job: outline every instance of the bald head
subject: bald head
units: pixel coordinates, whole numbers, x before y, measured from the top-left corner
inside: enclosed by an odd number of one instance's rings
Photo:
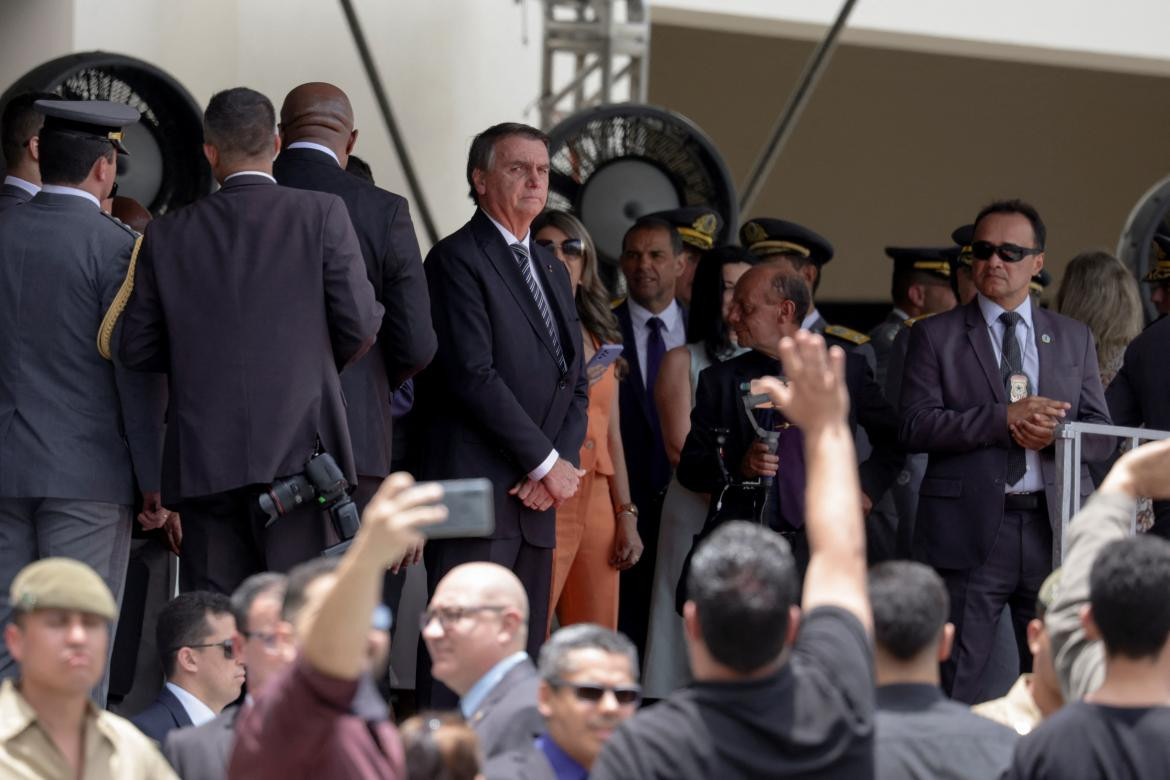
[[[297,141],[309,141],[327,146],[337,155],[343,169],[356,140],[357,132],[354,127],[353,110],[347,95],[339,88],[331,84],[320,82],[310,82],[296,87],[286,95],[280,111],[280,132],[285,147]]]
[[[476,597],[484,604],[492,604],[516,609],[526,620],[529,613],[529,607],[527,595],[522,583],[512,571],[500,565],[488,562],[472,562],[455,567],[442,579],[436,589],[436,594],[442,588],[456,589]]]

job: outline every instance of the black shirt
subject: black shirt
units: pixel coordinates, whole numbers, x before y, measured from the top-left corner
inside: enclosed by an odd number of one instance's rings
[[[1170,707],[1122,708],[1081,702],[1069,704],[1021,740],[1006,778],[1049,778],[1067,780],[1107,778],[1111,780],[1145,780],[1170,777]]]
[[[964,705],[948,700],[937,686],[922,684],[894,684],[880,687],[876,691],[877,703],[875,754],[878,780],[926,780],[998,778],[1010,762],[1018,737],[1015,731],[973,712]]]
[[[873,777],[873,741],[874,681],[870,642],[857,618],[841,608],[822,606],[805,615],[788,663],[770,677],[745,682],[697,683],[640,712],[614,732],[591,771],[590,780],[650,780],[660,778],[675,780],[725,780],[791,777],[860,779]]]

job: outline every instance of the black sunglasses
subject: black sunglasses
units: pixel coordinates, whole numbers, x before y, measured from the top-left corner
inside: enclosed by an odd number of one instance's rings
[[[583,242],[581,239],[569,238],[559,244],[560,251],[566,256],[582,256],[583,252]],[[542,247],[551,251],[555,251],[558,245],[557,242],[547,239],[540,239],[535,242]]]
[[[971,246],[971,252],[974,259],[979,260],[989,260],[994,254],[998,254],[1005,262],[1014,263],[1022,261],[1025,257],[1040,254],[1043,249],[1021,247],[1017,245],[1006,243],[997,245],[986,241],[975,241]]]
[[[229,638],[220,642],[188,645],[183,646],[193,649],[209,648],[218,647],[222,649],[225,659],[230,660],[234,659],[235,651],[233,640]]]
[[[617,703],[621,705],[628,705],[636,703],[640,700],[642,693],[640,686],[606,686],[588,683],[577,683],[566,681],[560,678],[549,678],[548,683],[555,688],[567,688],[573,690],[575,696],[579,700],[592,703],[599,703],[607,692],[612,692]]]

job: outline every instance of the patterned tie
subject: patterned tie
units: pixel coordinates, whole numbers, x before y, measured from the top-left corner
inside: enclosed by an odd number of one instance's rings
[[[522,243],[515,243],[510,246],[515,260],[532,297],[535,302],[552,342],[555,357],[562,376],[567,373],[567,366],[555,324],[546,300],[537,284],[532,271],[528,250]]]
[[[646,346],[646,366],[645,383],[647,394],[650,398],[653,398],[656,379],[661,363],[666,351],[665,343],[662,332],[665,326],[663,321],[658,317],[652,317],[646,322],[649,329]]]
[[[1012,311],[1005,311],[998,318],[1004,325],[1004,332],[1002,344],[1002,357],[1000,367],[1001,377],[1010,400],[1011,387],[1010,379],[1013,374],[1023,374],[1023,360],[1020,345],[1016,335],[1016,326],[1022,319],[1021,315]],[[1007,485],[1017,484],[1026,472],[1026,461],[1024,449],[1013,441],[1009,451],[1007,475]]]

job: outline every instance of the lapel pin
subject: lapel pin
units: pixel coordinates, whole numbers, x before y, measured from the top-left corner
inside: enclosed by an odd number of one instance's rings
[[[1052,342],[1052,338],[1049,334],[1045,333],[1041,335],[1041,340],[1043,344],[1048,344]]]

